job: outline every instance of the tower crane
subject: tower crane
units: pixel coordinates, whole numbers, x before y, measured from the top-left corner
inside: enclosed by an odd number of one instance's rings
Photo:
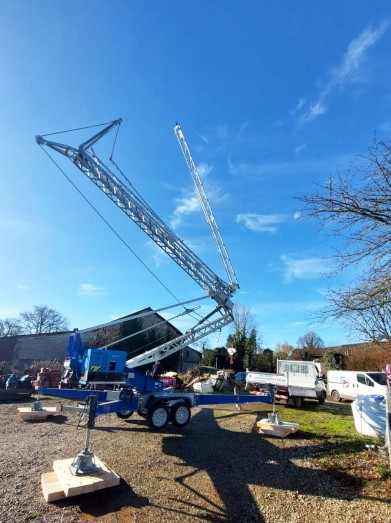
[[[68,364],[76,376],[78,383],[86,387],[122,385],[117,395],[112,391],[97,390],[98,400],[97,413],[111,412],[124,413],[137,409],[146,415],[150,425],[154,428],[161,428],[171,419],[179,426],[184,426],[190,418],[190,408],[196,404],[211,403],[210,399],[199,399],[197,395],[184,394],[180,395],[164,392],[162,382],[133,370],[138,367],[161,359],[170,355],[229,324],[233,320],[231,296],[240,287],[225,246],[180,126],[177,124],[174,129],[194,182],[201,205],[227,273],[228,282],[224,281],[181,240],[159,217],[131,185],[125,185],[95,153],[93,146],[113,129],[121,125],[123,119],[117,119],[77,147],[47,140],[46,136],[37,136],[36,141],[40,146],[49,148],[66,157],[112,201],[153,241],[181,267],[215,302],[215,308],[184,334],[155,348],[127,360],[124,352],[98,349],[83,349],[79,333],[75,332],[70,338],[67,350],[69,359]],[[63,390],[45,389],[46,393],[73,399],[85,398],[85,390]],[[221,403],[240,403],[240,397],[236,396],[235,401],[222,398]],[[253,399],[246,397],[246,401],[269,401]],[[127,386],[123,387],[123,375]]]
[[[225,282],[202,261],[159,217],[139,194],[131,186],[125,186],[103,161],[95,154],[93,146],[114,128],[122,123],[122,118],[112,122],[105,128],[83,143],[77,148],[48,140],[42,136],[37,136],[36,140],[39,145],[48,147],[65,156],[79,169],[137,225],[153,241],[199,284],[216,303],[216,308],[186,334],[144,354],[131,359],[129,363],[132,367],[139,366],[159,358],[165,357],[179,350],[188,344],[193,343],[232,322],[232,310],[233,304],[230,299],[238,285],[233,269],[198,175],[196,186],[203,208],[207,209],[207,221],[211,226],[215,240],[223,257],[224,265],[229,268],[229,283]],[[184,141],[182,132],[176,125],[175,130],[177,137],[181,136],[181,148]],[[215,313],[220,313],[217,318],[211,319]],[[194,179],[195,166],[191,171]],[[190,156],[187,152],[186,159]]]

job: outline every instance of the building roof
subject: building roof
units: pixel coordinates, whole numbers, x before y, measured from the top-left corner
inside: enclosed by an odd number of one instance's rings
[[[66,356],[67,341],[70,334],[75,331],[63,331],[59,332],[34,334],[25,334],[21,335],[4,337],[0,338],[0,361],[27,360],[62,359]],[[145,318],[153,318],[156,327],[164,322],[172,337],[171,339],[181,335],[181,331],[174,326],[158,313],[154,312],[152,308],[148,307],[124,316],[109,322],[85,329],[79,330],[83,340],[83,344],[93,338],[96,333],[107,328],[123,325],[132,322],[136,322],[140,319]],[[123,348],[126,349],[126,342]]]

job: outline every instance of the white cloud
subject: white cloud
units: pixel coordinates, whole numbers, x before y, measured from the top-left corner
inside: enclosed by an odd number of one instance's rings
[[[304,280],[318,278],[325,274],[328,270],[328,266],[326,260],[319,258],[308,258],[296,259],[285,255],[281,255],[280,258],[284,266],[284,282],[288,283],[294,279]]]
[[[266,176],[275,176],[284,173],[291,173],[292,169],[292,162],[276,162],[268,163],[262,162],[249,164],[251,163],[239,162],[235,163],[231,158],[228,158],[228,165],[229,173],[234,176],[241,177],[262,178]]]
[[[306,144],[302,144],[298,146],[294,149],[295,154],[297,155],[301,153],[305,148],[306,150],[307,145]]]
[[[16,287],[18,290],[24,291],[28,291],[29,289],[29,287],[25,285],[19,284],[17,284]]]
[[[277,231],[277,224],[278,224],[284,221],[285,217],[282,215],[273,214],[269,215],[264,215],[253,213],[246,213],[237,215],[236,220],[237,223],[242,223],[244,227],[252,231],[257,232],[270,232],[272,233]]]
[[[366,58],[368,49],[376,43],[381,38],[388,28],[388,21],[381,24],[378,28],[372,29],[371,25],[365,28],[356,39],[355,38],[350,42],[339,66],[333,68],[328,74],[328,79],[322,86],[315,102],[310,103],[305,106],[303,97],[301,97],[295,109],[294,114],[303,108],[303,111],[299,118],[298,123],[299,126],[309,123],[326,111],[326,107],[325,103],[332,92],[339,88],[343,88],[346,83],[357,81],[356,73],[359,70]]]
[[[77,294],[81,296],[90,296],[88,297],[95,296],[103,295],[107,294],[106,290],[104,288],[100,287],[87,283],[83,283],[79,285],[79,288]]]
[[[199,199],[193,188],[187,191],[181,198],[176,199],[176,206],[170,218],[170,226],[175,229],[181,222],[183,216],[192,214],[201,210],[201,207]],[[212,170],[212,166],[202,161],[196,168],[199,175],[204,186],[207,185],[205,191],[208,196],[208,200],[212,202],[222,201],[225,196],[220,194],[220,189],[212,183],[206,183],[206,179]]]
[[[291,115],[293,115],[300,111],[305,105],[306,101],[305,97],[301,97],[295,107],[290,112]]]
[[[249,125],[249,121],[247,121],[243,124],[242,124],[234,140],[234,142],[237,142],[241,137],[243,133],[248,126]]]
[[[180,224],[181,220],[184,215],[188,215],[200,210],[200,204],[197,195],[193,194],[193,195],[180,198],[176,200],[177,204],[175,209],[170,219],[170,223],[173,228],[175,228]]]
[[[148,248],[152,250],[152,254],[151,256],[154,263],[155,267],[159,267],[167,258],[168,255],[153,241],[152,240],[148,240],[145,244]]]
[[[391,131],[391,120],[384,120],[383,122],[378,125],[378,127],[380,131],[390,133]]]

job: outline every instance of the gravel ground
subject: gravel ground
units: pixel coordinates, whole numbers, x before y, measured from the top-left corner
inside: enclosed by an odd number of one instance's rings
[[[40,522],[51,523],[91,522],[107,523],[158,522],[196,522],[319,523],[389,523],[391,519],[391,505],[386,493],[368,494],[362,488],[314,467],[312,457],[317,448],[313,441],[300,439],[300,433],[282,440],[257,434],[255,424],[270,409],[269,405],[247,405],[239,412],[232,406],[193,409],[193,419],[182,431],[169,425],[163,433],[150,432],[144,420],[136,414],[126,422],[112,415],[98,417],[96,426],[91,435],[91,447],[95,454],[121,476],[121,484],[116,487],[52,503],[45,503],[40,482],[42,473],[52,471],[53,460],[73,457],[84,448],[86,431],[79,429],[77,413],[58,414],[45,422],[23,422],[18,418],[17,407],[31,404],[0,404],[0,426],[1,442],[0,465],[0,523]],[[44,406],[59,406],[59,399],[44,399]]]

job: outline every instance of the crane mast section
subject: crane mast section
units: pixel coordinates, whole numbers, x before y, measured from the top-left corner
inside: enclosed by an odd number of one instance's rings
[[[165,252],[209,294],[218,304],[231,309],[233,305],[230,299],[234,289],[220,278],[180,239],[169,228],[137,193],[124,186],[111,171],[95,154],[92,148],[87,151],[81,146],[77,149],[71,146],[49,141],[38,135],[37,143],[51,148],[69,159],[105,194]],[[99,138],[93,137],[85,145],[91,148],[91,142],[94,143],[113,127],[114,123],[101,132]]]
[[[191,174],[200,203],[206,220],[209,226],[217,248],[224,265],[232,292],[239,288],[239,284],[231,261],[211,208],[200,177],[193,160],[180,126],[177,124],[174,129],[176,135]]]

